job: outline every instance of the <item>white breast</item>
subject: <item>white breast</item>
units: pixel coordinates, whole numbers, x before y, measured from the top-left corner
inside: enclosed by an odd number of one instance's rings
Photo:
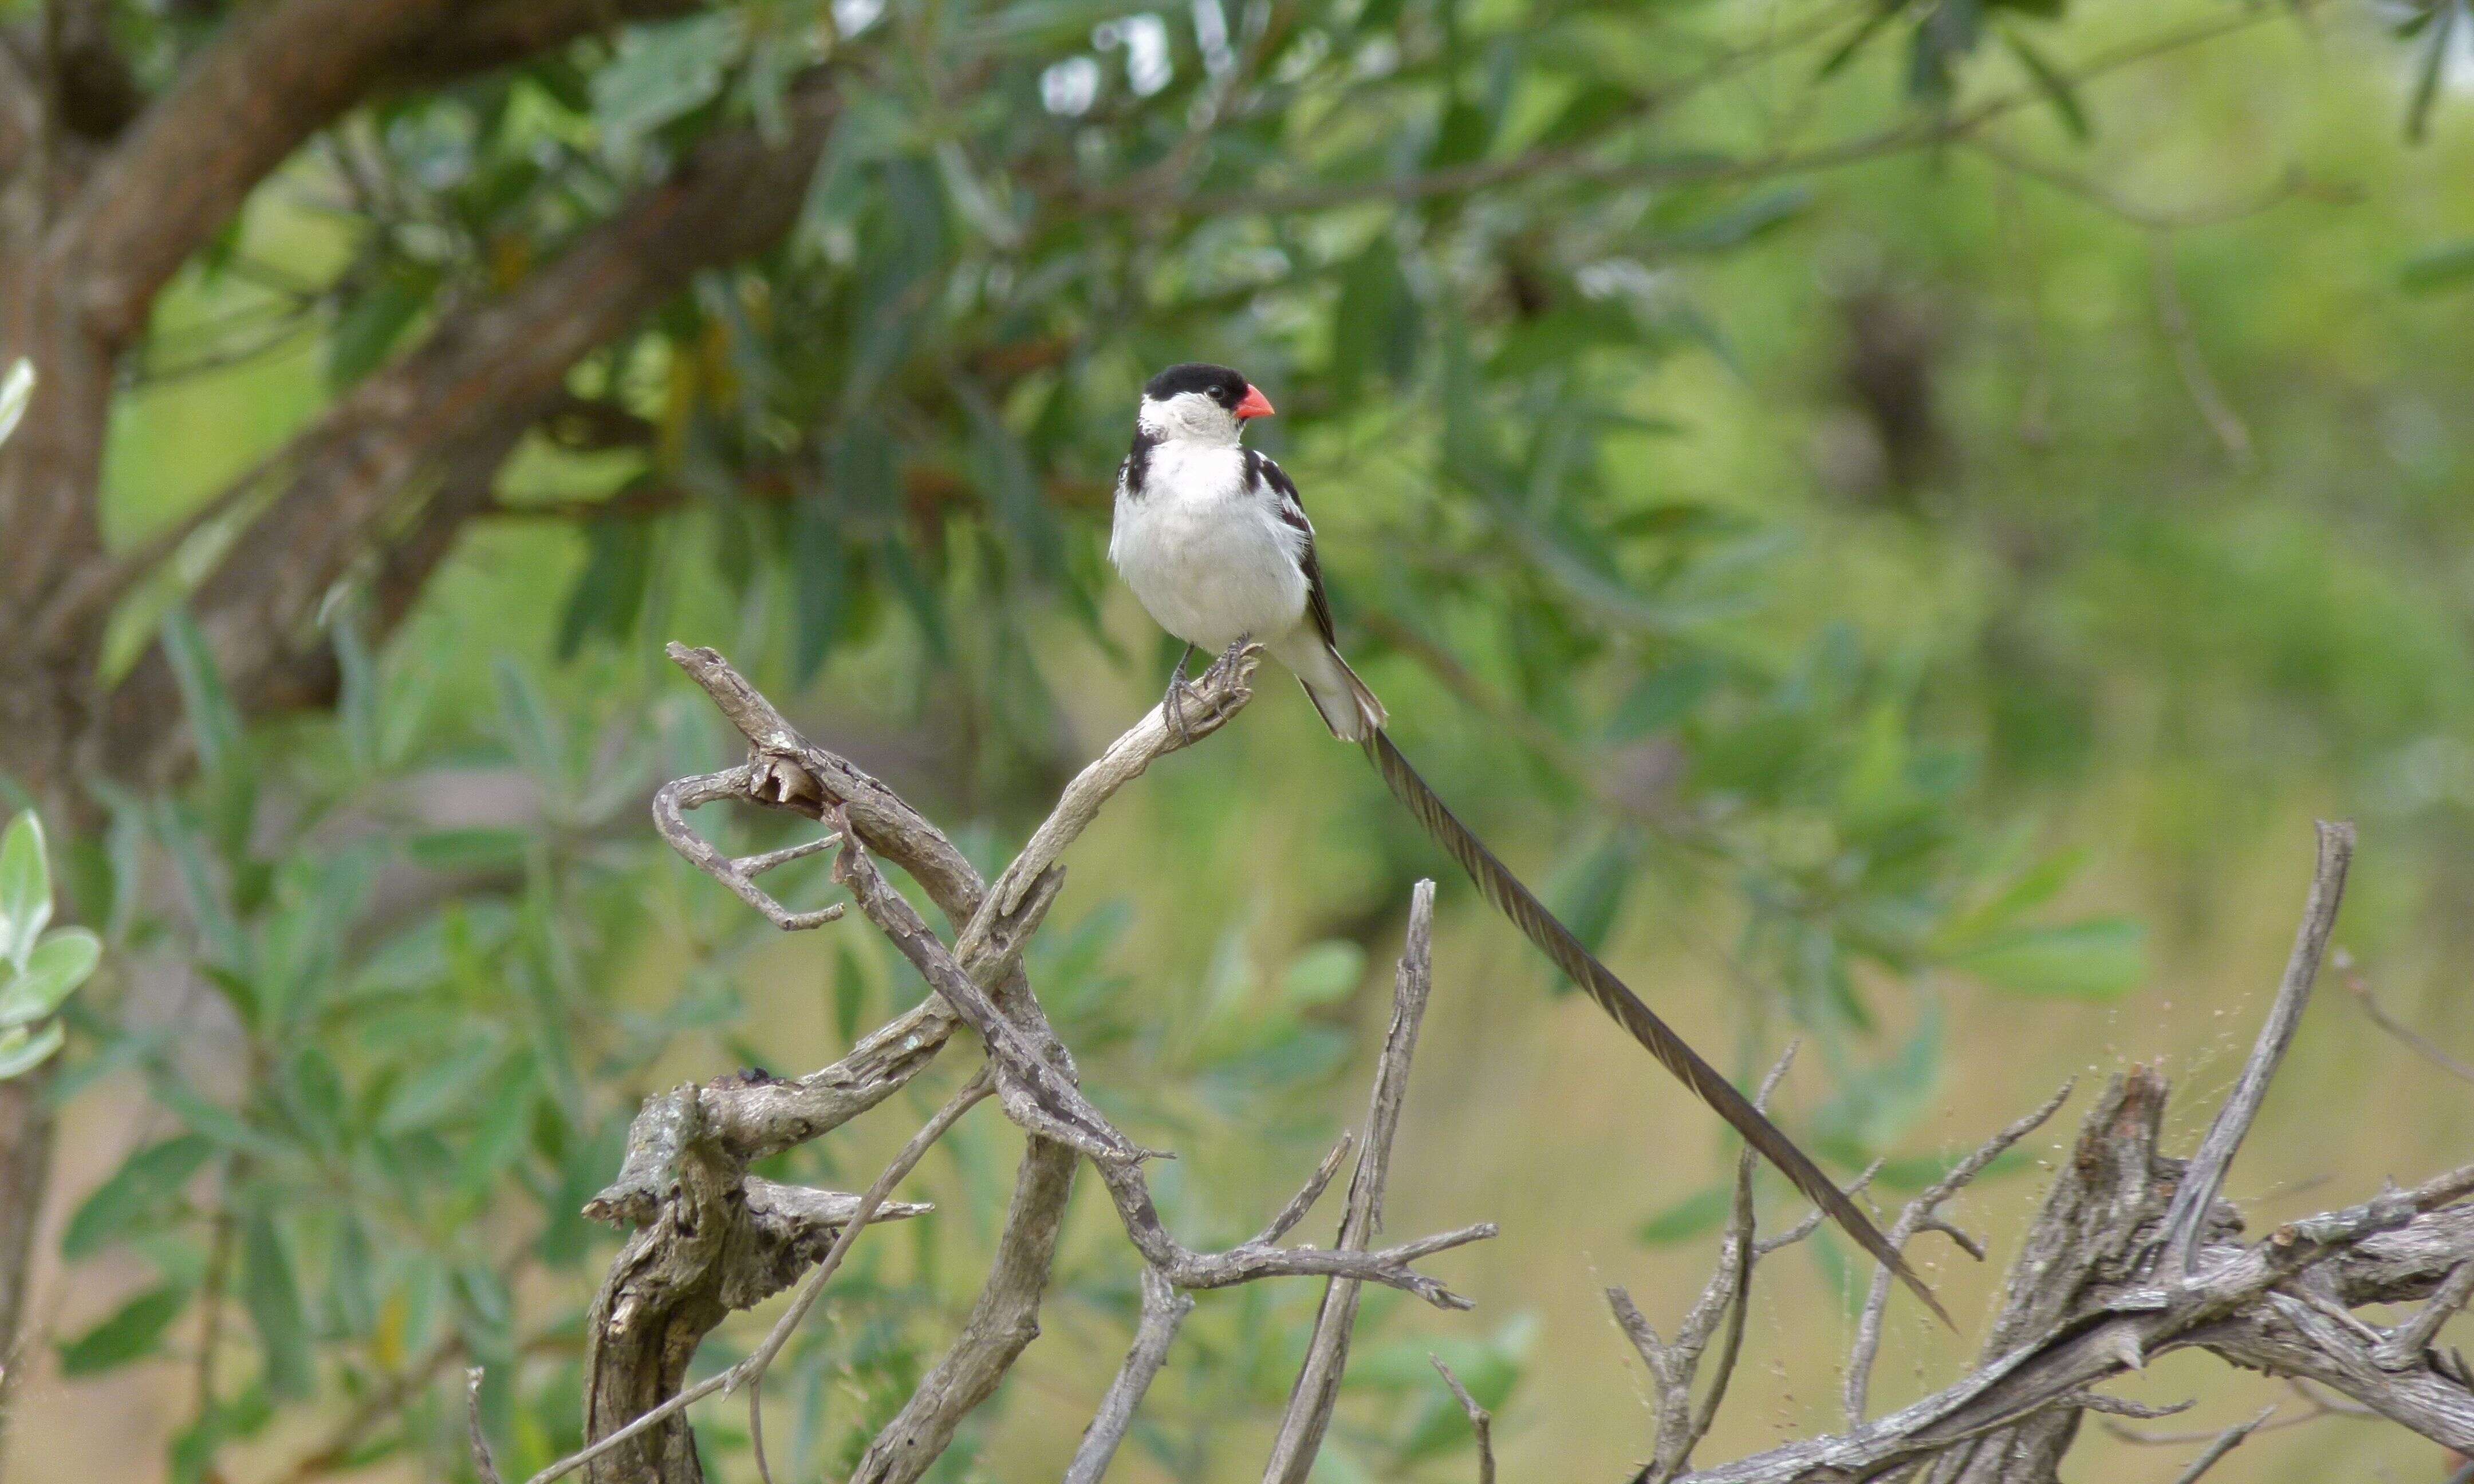
[[[1281,521],[1262,491],[1248,489],[1243,449],[1179,441],[1165,442],[1152,449],[1143,493],[1136,497],[1118,491],[1109,556],[1147,610],[1167,632],[1209,653],[1222,650],[1242,635],[1272,644],[1289,634],[1302,620],[1309,593],[1297,550],[1299,535]]]

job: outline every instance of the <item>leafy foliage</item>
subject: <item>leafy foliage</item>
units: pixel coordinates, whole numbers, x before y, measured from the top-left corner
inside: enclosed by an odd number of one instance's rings
[[[101,943],[91,931],[76,926],[48,927],[56,906],[42,826],[32,810],[19,813],[0,837],[0,1081],[20,1076],[48,1060],[62,1044],[67,1027],[56,1016],[69,996],[91,976],[101,960]]]
[[[2169,518],[2114,469],[1998,466],[1956,495],[1928,489],[1877,549],[1948,531],[1935,580],[1985,609],[1979,655],[1934,650],[1895,603],[1862,596],[1838,513],[1743,498],[1690,375],[1777,385],[1740,327],[1834,305],[1801,298],[1868,230],[1930,279],[1940,176],[1879,189],[1903,239],[1802,173],[1807,111],[1863,125],[1827,143],[1857,159],[1915,146],[2005,98],[2070,150],[2117,139],[2070,60],[2089,53],[2060,4],[1928,0],[1793,5],[1754,31],[1723,10],[1424,0],[1142,12],[1046,0],[935,7],[739,0],[449,85],[396,91],[325,135],[204,261],[132,371],[158,383],[308,341],[312,405],[401,362],[443,319],[520,286],[716,137],[778,137],[795,88],[831,83],[842,100],[790,240],[752,263],[696,275],[663,311],[594,349],[497,485],[497,505],[400,637],[380,646],[382,562],[337,586],[325,617],[342,684],[332,722],[251,726],[201,629],[163,592],[131,608],[177,676],[200,766],[179,789],[110,794],[108,826],[64,867],[118,964],[182,978],[230,1054],[79,1000],[18,1048],[78,1029],[62,1092],[135,1076],[163,1115],[71,1215],[64,1257],[143,1262],[152,1276],[60,1352],[79,1376],[167,1353],[216,1315],[226,1371],[174,1450],[183,1479],[316,1401],[405,1386],[415,1400],[347,1442],[351,1458],[462,1468],[453,1365],[488,1362],[487,1424],[522,1470],[573,1443],[579,1298],[608,1247],[574,1212],[610,1175],[627,1113],[661,1079],[779,1061],[777,984],[808,985],[837,1046],[921,992],[905,966],[848,948],[787,969],[740,904],[652,850],[637,807],[650,779],[721,757],[702,720],[657,702],[642,658],[673,633],[739,634],[777,675],[909,730],[890,745],[1002,839],[1077,756],[1061,723],[1090,654],[1154,686],[1152,654],[1113,614],[1103,533],[1134,387],[1160,362],[1201,354],[1243,365],[1283,409],[1262,434],[1305,487],[1349,645],[1448,795],[1524,859],[1593,945],[1670,933],[1730,976],[1750,1029],[1778,1014],[1823,1037],[1828,1095],[1798,1128],[1847,1167],[1894,1154],[1885,1185],[1931,1180],[1917,1136],[1963,995],[2113,1003],[2147,981],[2148,930],[2074,907],[2081,861],[2038,826],[2036,784],[2082,763],[2103,702],[2147,684],[2160,748],[2219,733],[2366,757],[2426,814],[2462,807],[2444,696],[2356,677],[2447,671],[2452,640],[2400,612],[2384,567],[2245,500]],[[1230,1128],[1311,1160],[1368,969],[1368,905],[1437,862],[1408,828],[1317,778],[1313,811],[1346,825],[1350,887],[1312,897],[1298,943],[1271,954],[1240,898],[1209,897],[1191,974],[1141,929],[1159,902],[1107,901],[1040,940],[1035,981],[1075,1049],[1173,1140]],[[855,1454],[932,1361],[941,1315],[1005,1197],[1004,1144],[966,1128],[947,1176],[965,1193],[889,1256],[862,1251],[773,1388],[799,1415],[776,1465],[810,1473]],[[1173,1476],[1206,1477],[1286,1389],[1308,1295],[1250,1292],[1195,1317],[1196,1381],[1135,1439]],[[1428,1460],[1459,1425],[1378,1302],[1333,1468],[1376,1477]],[[1516,1318],[1448,1358],[1494,1406],[1531,1367],[1534,1328]],[[215,33],[175,7],[120,13],[149,74],[168,77]],[[1115,1266],[1069,1253],[1058,1303],[1121,1327],[1134,1301]],[[1689,1240],[1724,1213],[1720,1185],[1652,1197],[1642,1243]],[[68,993],[82,947],[35,963],[58,928],[12,963],[0,1005]],[[1171,1222],[1201,1242],[1260,1224],[1167,1173]],[[2412,19],[2422,132],[2462,3]],[[1174,821],[1206,862],[1239,855],[1229,802],[1182,800]],[[2459,285],[2474,259],[2447,245],[2394,267],[2406,289]],[[1795,103],[1756,126],[1718,83]],[[142,479],[118,515],[178,516]],[[854,1183],[823,1151],[780,1174]],[[2007,407],[1971,361],[1954,395]],[[2209,711],[2239,673],[2257,710]],[[491,805],[438,819],[437,796],[469,791]],[[0,381],[0,437],[30,390]]]

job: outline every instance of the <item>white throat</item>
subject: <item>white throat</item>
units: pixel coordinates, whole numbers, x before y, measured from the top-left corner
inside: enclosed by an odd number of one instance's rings
[[[1203,393],[1181,393],[1164,399],[1144,398],[1139,406],[1137,422],[1140,431],[1164,442],[1188,442],[1222,447],[1238,445],[1242,433],[1242,421]]]

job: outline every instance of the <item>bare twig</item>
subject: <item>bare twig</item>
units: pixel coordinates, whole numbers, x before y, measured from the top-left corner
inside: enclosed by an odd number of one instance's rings
[[[1063,1477],[1066,1484],[1100,1484],[1144,1396],[1162,1368],[1176,1332],[1194,1305],[1193,1298],[1170,1284],[1156,1270],[1147,1266],[1140,1270],[1141,1308],[1135,1337]]]
[[[1354,1144],[1354,1136],[1345,1132],[1297,1194],[1267,1225],[1253,1240],[1260,1245],[1277,1242],[1298,1224],[1318,1202]]]
[[[1494,1484],[1495,1463],[1492,1446],[1492,1415],[1482,1407],[1447,1365],[1438,1356],[1430,1355],[1430,1361],[1463,1409],[1470,1424],[1478,1458],[1478,1484]]]
[[[2332,962],[2343,984],[2374,1024],[2438,1067],[2462,1080],[2474,1083],[2474,1065],[2468,1065],[2391,1015],[2377,999],[2366,979],[2344,947],[2335,949]]]
[[[2250,430],[2220,389],[2197,342],[2173,267],[2171,229],[2158,227],[2149,231],[2151,287],[2160,327],[2174,357],[2177,371],[2197,411],[2233,464],[2244,467],[2252,461],[2253,445]]]
[[[2316,826],[2317,862],[2300,925],[2276,998],[2246,1065],[2195,1155],[2166,1216],[2165,1257],[2173,1269],[2188,1274],[2198,1253],[2206,1214],[2222,1186],[2229,1165],[2263,1104],[2268,1085],[2295,1035],[2337,917],[2355,843],[2355,830],[2349,822],[2321,822]]]
[[[2194,206],[2157,207],[2134,202],[2107,183],[2019,150],[1989,131],[1970,135],[1962,143],[2011,172],[2037,180],[2087,202],[2131,225],[2154,231],[2203,227],[2238,221],[2297,199],[2331,201],[2352,200],[2357,193],[2341,186],[2314,180],[2298,166],[2289,167],[2274,182],[2221,201]]]
[[[1658,1394],[1658,1423],[1652,1461],[1642,1473],[1645,1479],[1661,1482],[1686,1468],[1692,1451],[1713,1424],[1729,1385],[1743,1339],[1752,1270],[1767,1250],[1758,1241],[1753,1192],[1756,1154],[1748,1146],[1738,1158],[1730,1212],[1712,1276],[1680,1323],[1674,1342],[1662,1342],[1625,1289],[1617,1285],[1606,1291],[1612,1312],[1646,1366]],[[1722,1319],[1728,1328],[1713,1375],[1696,1409],[1691,1393],[1704,1352]],[[1794,1061],[1800,1043],[1789,1042],[1755,1091],[1754,1106],[1763,1111]],[[1849,1192],[1859,1190],[1873,1178],[1870,1170]]]
[[[1435,882],[1422,879],[1413,888],[1405,949],[1396,969],[1395,1007],[1370,1093],[1367,1131],[1338,1236],[1339,1249],[1362,1252],[1379,1232],[1393,1143],[1405,1096],[1408,1076],[1432,983],[1431,948]],[[1336,1404],[1360,1300],[1358,1283],[1337,1279],[1327,1285],[1304,1361],[1286,1406],[1264,1474],[1266,1484],[1300,1484],[1312,1467]]]
[[[846,838],[834,874],[872,923],[888,938],[985,1042],[1008,1116],[1033,1133],[1066,1143],[1102,1164],[1134,1162],[1145,1153],[1120,1134],[1079,1090],[1069,1068],[1056,1065],[1047,1040],[1007,1017],[932,931],[914,908],[885,883],[849,827],[846,808],[837,804],[832,818],[837,832]],[[1056,880],[1050,877],[1047,889],[1032,903],[1031,928],[1053,896]],[[986,969],[990,978],[1003,977],[1011,964],[993,959]],[[1018,954],[1024,937],[1012,941]]]
[[[831,848],[841,840],[837,834],[755,856],[732,859],[711,846],[684,820],[685,811],[722,799],[746,799],[750,780],[746,768],[679,779],[665,785],[656,795],[651,808],[657,828],[673,850],[708,874],[716,878],[784,931],[809,930],[837,921],[845,911],[842,902],[806,913],[791,911],[755,883],[754,877],[770,869]]]
[[[2193,1484],[2272,1417],[2275,1409],[2270,1406],[2246,1423],[2227,1428],[2177,1476],[2175,1484]]]
[[[748,1386],[748,1402],[750,1444],[761,1484],[773,1484],[764,1435],[762,1378],[761,1375],[750,1379]]]
[[[501,1479],[481,1424],[479,1395],[484,1376],[483,1368],[475,1366],[467,1369],[467,1409],[468,1440],[476,1473],[485,1484],[501,1484]]]
[[[1901,1248],[1922,1229],[1941,1230],[1981,1261],[1984,1253],[1962,1233],[1936,1220],[1936,1209],[1981,1174],[1994,1161],[2048,1120],[2070,1096],[2075,1082],[2066,1082],[2044,1105],[2004,1128],[1905,1206],[1887,1236],[1892,1246]],[[1870,1380],[1880,1347],[1890,1279],[1888,1269],[1877,1265],[1852,1347],[1843,1385],[1845,1410],[1850,1425],[1860,1425],[1864,1420]]]

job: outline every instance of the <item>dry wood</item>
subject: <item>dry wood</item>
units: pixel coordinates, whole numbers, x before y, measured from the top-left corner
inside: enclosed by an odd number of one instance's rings
[[[1409,1070],[1432,985],[1432,927],[1435,883],[1421,879],[1413,890],[1406,946],[1395,974],[1395,1007],[1372,1088],[1365,1138],[1338,1234],[1338,1248],[1352,1252],[1364,1250],[1381,1229],[1391,1153],[1405,1097]],[[1301,1484],[1315,1460],[1337,1401],[1362,1292],[1355,1281],[1335,1280],[1326,1286],[1301,1370],[1289,1398],[1264,1474],[1266,1484]],[[1319,1169],[1306,1200],[1325,1178]]]
[[[1191,1296],[1176,1288],[1157,1269],[1146,1266],[1140,1273],[1141,1310],[1136,1333],[1125,1361],[1111,1384],[1064,1475],[1065,1484],[1096,1484],[1104,1476],[1145,1394],[1163,1367],[1176,1333],[1195,1304]]]
[[[1324,1276],[1335,1293],[1368,1280],[1403,1288],[1446,1308],[1468,1304],[1413,1265],[1423,1257],[1494,1233],[1486,1224],[1368,1251],[1430,967],[1431,884],[1418,894],[1401,978],[1402,1010],[1380,1062],[1364,1156],[1350,1192],[1350,1238],[1335,1250],[1279,1245],[1327,1185],[1349,1145],[1345,1139],[1258,1237],[1223,1253],[1189,1250],[1166,1232],[1140,1168],[1144,1156],[1082,1094],[1074,1063],[1034,999],[1019,960],[1062,881],[1057,860],[1111,797],[1159,756],[1209,734],[1246,704],[1258,653],[1248,649],[1207,674],[1186,699],[1182,730],[1154,708],[1079,775],[993,890],[926,818],[845,759],[809,743],[716,653],[672,645],[671,654],[750,742],[748,764],[667,784],[654,802],[656,825],[675,850],[786,931],[821,926],[839,907],[793,912],[755,884],[763,871],[839,845],[833,878],[933,986],[935,997],[869,1036],[840,1061],[796,1081],[734,1076],[648,1099],[633,1124],[619,1174],[587,1209],[638,1227],[594,1304],[586,1449],[530,1482],[586,1466],[594,1479],[699,1477],[684,1408],[708,1394],[755,1385],[891,1184],[986,1084],[1030,1137],[997,1256],[960,1336],[864,1452],[854,1480],[908,1481],[923,1474],[1038,1332],[1037,1317],[1078,1160],[1092,1160],[1143,1262],[1144,1312],[1133,1346],[1077,1458],[1077,1479],[1104,1472],[1192,1301],[1189,1291],[1281,1276]],[[820,1136],[880,1104],[934,1060],[958,1023],[969,1026],[990,1052],[982,1077],[923,1131],[865,1199],[788,1190],[747,1176],[748,1161]],[[694,1387],[681,1387],[695,1344],[724,1316],[788,1283],[816,1254],[822,1230],[833,1243],[764,1342],[741,1364]],[[726,800],[795,811],[828,826],[826,837],[747,858],[728,857],[687,826],[687,809]],[[876,872],[879,851],[917,878],[958,930],[952,946]],[[659,1309],[669,1328],[646,1337],[647,1293],[670,1298],[646,1273],[715,1274],[692,1304]],[[746,1222],[790,1222],[807,1235],[773,1240],[752,1273]]]
[[[2166,1257],[2186,1273],[2197,1255],[2205,1213],[2221,1188],[2230,1164],[2264,1102],[2267,1089],[2300,1025],[2341,903],[2356,837],[2351,823],[2321,823],[2317,826],[2317,861],[2300,926],[2276,997],[2252,1054],[2203,1139],[2167,1214]]]
[[[1470,1422],[1474,1444],[1478,1456],[1477,1484],[1493,1484],[1496,1469],[1492,1441],[1492,1417],[1489,1411],[1480,1405],[1459,1378],[1440,1357],[1430,1355],[1431,1362]]]

